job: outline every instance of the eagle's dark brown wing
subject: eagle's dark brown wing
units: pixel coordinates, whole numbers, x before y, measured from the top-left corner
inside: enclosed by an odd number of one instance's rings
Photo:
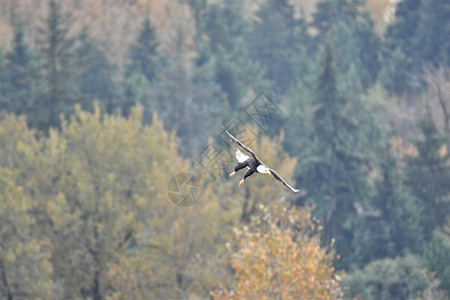
[[[271,173],[277,180],[281,182],[292,191],[296,193],[301,191],[299,190],[301,189],[296,189],[292,187],[282,178],[273,170],[269,168],[269,169]]]
[[[245,145],[236,138],[226,130],[224,126],[221,124],[222,129],[224,130],[232,141],[237,144],[250,154],[258,161],[259,161],[255,154],[249,147]]]

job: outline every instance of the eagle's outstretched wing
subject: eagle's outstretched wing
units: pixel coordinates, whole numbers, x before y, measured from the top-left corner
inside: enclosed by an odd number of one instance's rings
[[[301,191],[299,190],[301,189],[296,189],[292,187],[282,178],[273,170],[269,168],[269,169],[271,173],[277,180],[281,182],[292,191],[296,193]]]
[[[241,142],[228,132],[222,124],[221,125],[222,129],[225,131],[232,141],[240,146],[250,154],[257,160],[259,160],[258,159],[253,151],[248,147]]]

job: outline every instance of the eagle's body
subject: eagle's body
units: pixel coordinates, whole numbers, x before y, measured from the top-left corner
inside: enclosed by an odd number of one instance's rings
[[[243,184],[245,179],[250,176],[254,173],[266,174],[270,174],[274,176],[277,180],[281,182],[286,186],[293,192],[299,192],[300,190],[292,187],[273,170],[267,167],[254,153],[250,148],[246,146],[238,140],[225,129],[222,124],[223,131],[224,130],[232,141],[236,143],[249,153],[250,157],[244,154],[237,147],[236,156],[237,161],[238,159],[238,163],[233,169],[233,171],[230,175],[230,177],[234,176],[236,172],[244,168],[247,168],[247,171],[244,175],[242,179],[239,183],[239,186]]]

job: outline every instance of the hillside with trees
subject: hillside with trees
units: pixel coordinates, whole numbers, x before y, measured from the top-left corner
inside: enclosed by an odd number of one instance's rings
[[[450,289],[450,2],[442,0],[283,0],[233,1],[198,0],[182,1],[119,0],[103,1],[78,0],[0,0],[0,299],[448,299]],[[302,192],[294,195],[270,176],[254,175],[240,187],[236,178],[227,178],[235,164],[235,145],[230,145],[220,130],[221,122],[230,128],[240,123],[235,132],[265,163]]]

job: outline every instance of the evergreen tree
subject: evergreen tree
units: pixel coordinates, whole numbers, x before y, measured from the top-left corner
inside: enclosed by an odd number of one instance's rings
[[[420,58],[419,64],[424,61],[431,64],[436,67],[440,64],[446,66],[450,66],[450,1],[433,0],[422,1],[420,12],[420,23],[417,29],[418,42],[417,45],[418,55]]]
[[[8,111],[20,114],[24,113],[29,114],[30,110],[37,88],[37,83],[34,77],[35,60],[31,50],[25,41],[23,28],[21,24],[14,25],[14,32],[13,49],[7,55],[9,79],[7,86],[7,91],[6,96],[8,104],[5,107]]]
[[[7,94],[7,87],[9,76],[5,65],[5,61],[2,53],[0,50],[0,110],[4,109],[8,109],[10,105],[6,96]]]
[[[336,263],[340,267],[348,267],[351,256],[350,245],[352,244],[353,234],[356,218],[355,204],[370,197],[370,192],[367,180],[367,167],[370,163],[367,153],[371,151],[369,146],[364,140],[363,130],[359,127],[365,125],[356,122],[349,116],[349,112],[355,114],[352,108],[359,99],[352,97],[346,98],[338,91],[336,73],[333,62],[331,49],[329,45],[325,48],[325,54],[323,62],[323,69],[318,79],[316,94],[316,103],[317,107],[314,113],[312,123],[312,145],[309,149],[310,153],[304,155],[299,180],[308,192],[308,202],[316,206],[316,214],[323,220],[325,227],[324,237],[326,242],[330,242],[332,238],[336,239],[336,251],[345,259]]]
[[[83,98],[82,102],[84,109],[93,109],[93,100],[98,100],[106,112],[112,113],[119,103],[120,91],[118,84],[114,80],[114,76],[116,71],[113,66],[109,63],[104,53],[100,51],[94,42],[89,36],[86,29],[84,29],[79,37],[79,45],[76,50],[77,60],[80,61],[80,67],[82,74],[78,79],[77,85],[78,84]]]
[[[54,126],[59,126],[60,114],[70,114],[73,110],[74,104],[80,101],[80,95],[79,88],[76,83],[77,78],[81,75],[79,70],[74,47],[75,39],[70,36],[70,24],[71,16],[63,11],[60,3],[53,0],[49,2],[49,13],[46,19],[43,27],[39,28],[38,46],[39,50],[39,76],[42,81],[43,87],[37,99],[32,108],[32,112],[29,116],[30,123],[36,127],[45,129]]]
[[[231,108],[236,110],[247,93],[251,88],[255,88],[259,89],[263,83],[262,76],[262,70],[251,56],[245,38],[249,33],[248,26],[240,3],[232,0],[227,0],[220,3],[209,4],[204,6],[199,2],[192,1],[191,4],[195,13],[197,32],[196,38],[199,45],[199,53],[196,61],[197,65],[201,65],[210,60],[214,61],[215,65],[215,80],[227,96]]]
[[[121,103],[120,107],[125,115],[129,114],[131,107],[138,103],[142,103],[147,109],[149,104],[147,100],[150,86],[157,76],[159,71],[161,71],[164,64],[164,59],[158,51],[158,47],[159,43],[156,34],[155,30],[148,16],[144,21],[141,31],[137,40],[131,47],[128,57],[128,63],[125,72],[125,100]]]
[[[438,229],[433,232],[432,238],[430,242],[425,249],[424,254],[424,259],[426,267],[432,272],[434,272],[440,281],[440,287],[446,291],[449,296],[450,294],[450,222],[442,229]]]
[[[318,31],[311,44],[310,55],[314,55],[325,43],[331,43],[336,55],[339,59],[336,63],[337,69],[342,73],[347,73],[353,64],[356,68],[363,87],[367,87],[374,83],[378,74],[380,67],[380,63],[378,59],[378,55],[381,43],[375,34],[373,22],[368,14],[364,9],[362,0],[324,0],[318,3],[316,11],[313,16],[313,20],[311,26]]]
[[[300,60],[301,44],[306,42],[307,38],[305,33],[306,27],[303,21],[294,18],[294,10],[288,0],[268,0],[261,6],[256,15],[257,19],[254,24],[248,39],[251,54],[261,65],[265,70],[265,78],[272,82],[273,91],[280,93],[284,93],[294,84],[298,83],[300,71],[298,66],[303,64]]]
[[[382,74],[382,80],[386,89],[391,92],[398,94],[408,89],[408,85],[410,84],[411,76],[414,72],[416,68],[415,63],[415,43],[413,39],[416,35],[420,13],[421,0],[406,0],[400,2],[396,8],[396,18],[395,23],[389,26],[386,31],[383,57],[384,61],[383,63],[384,67]]]
[[[398,171],[398,166],[395,159],[387,151],[381,167],[381,178],[376,185],[376,196],[370,201],[371,207],[366,211],[361,212],[355,228],[354,253],[354,262],[362,266],[374,260],[388,257],[392,258],[409,253],[416,253],[420,250],[423,240],[423,234],[420,222],[420,218],[421,212],[416,199],[411,193],[407,186],[404,185]]]
[[[136,72],[139,72],[144,74],[149,82],[153,81],[155,78],[162,65],[161,56],[158,50],[159,42],[154,28],[148,16],[144,21],[137,41],[131,46],[128,57],[128,63],[126,69],[126,75]]]
[[[428,113],[426,117],[418,123],[420,128],[425,139],[416,141],[414,143],[418,151],[417,157],[410,157],[407,162],[407,168],[406,173],[407,175],[406,182],[411,188],[414,194],[420,201],[420,205],[422,212],[422,224],[424,231],[426,237],[430,237],[433,230],[444,225],[450,209],[449,202],[445,200],[450,192],[450,170],[446,163],[446,158],[440,153],[445,143],[445,139],[439,136],[431,115]]]
[[[373,262],[364,267],[364,269],[360,269],[348,275],[344,280],[344,285],[348,285],[348,295],[350,299],[358,298],[359,299],[378,299],[382,300],[395,299],[424,299],[419,298],[422,292],[427,286],[427,273],[421,270],[422,264],[419,258],[415,256],[410,255],[401,257],[381,259]]]
[[[450,65],[450,43],[448,37],[450,33],[450,4],[448,1],[434,0],[426,1],[418,0],[404,0],[397,5],[395,22],[387,28],[384,51],[383,55],[384,61],[384,66],[382,80],[385,86],[391,93],[398,94],[412,90],[411,81],[421,73],[424,63],[436,66],[442,63],[445,67]]]

